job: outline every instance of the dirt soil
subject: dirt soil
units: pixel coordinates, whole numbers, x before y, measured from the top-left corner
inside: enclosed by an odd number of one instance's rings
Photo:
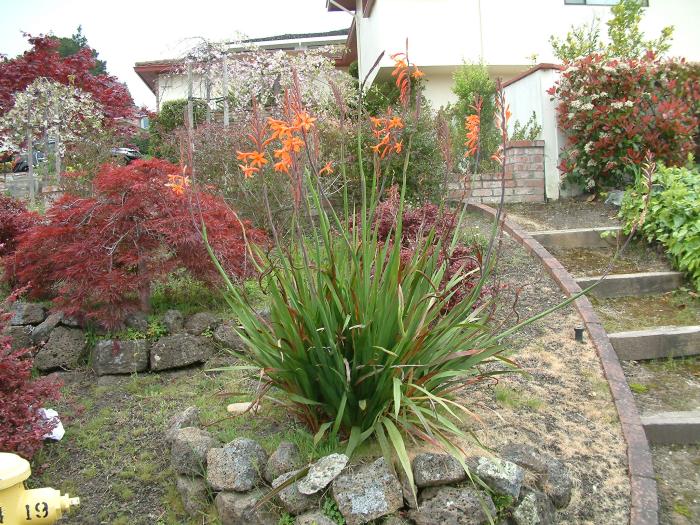
[[[627,297],[600,299],[592,297],[591,301],[605,328],[609,333],[623,331],[644,329],[665,326],[682,326],[697,325],[700,321],[700,298],[697,293],[687,290],[678,290],[664,294],[636,297]]]
[[[700,467],[700,445],[678,445],[660,446],[652,446],[652,452],[659,494],[660,512],[660,525],[692,525],[700,523]]]
[[[609,266],[616,252],[616,247],[604,248],[549,249],[549,250],[574,277],[601,275]],[[611,274],[633,273],[653,271],[668,271],[672,269],[666,257],[645,243],[631,242],[615,262]]]
[[[618,209],[604,204],[598,200],[589,203],[584,199],[573,198],[545,203],[515,203],[506,205],[508,217],[518,223],[527,231],[540,231],[591,227],[620,226],[617,217]]]
[[[588,343],[575,343],[572,330],[582,322],[573,307],[566,307],[529,326],[508,340],[512,356],[527,373],[503,376],[498,383],[486,390],[476,389],[465,394],[484,422],[483,426],[476,424],[472,428],[485,445],[496,450],[509,443],[525,443],[565,461],[575,481],[575,490],[570,506],[557,514],[561,523],[591,524],[626,523],[629,518],[629,486],[625,443],[615,409],[594,348]],[[505,235],[502,246],[500,278],[508,287],[504,297],[509,306],[518,292],[517,315],[522,320],[562,301],[565,297],[540,264]],[[469,216],[470,225],[478,226],[485,233],[491,225],[480,217]]]
[[[639,361],[623,362],[623,368],[629,384],[635,398],[640,413],[645,415],[656,412],[696,410],[700,409],[700,357],[695,357],[646,361]]]

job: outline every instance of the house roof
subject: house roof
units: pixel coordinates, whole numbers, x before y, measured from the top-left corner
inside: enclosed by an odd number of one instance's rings
[[[329,12],[334,11],[340,11],[344,10],[351,11],[355,11],[356,7],[356,3],[355,0],[326,0],[326,7]],[[376,0],[363,0],[363,17],[369,17]]]
[[[240,44],[254,44],[258,47],[269,50],[285,50],[292,51],[304,46],[315,47],[337,44],[347,44],[351,28],[345,28],[336,30],[321,32],[276,35],[265,37],[252,38],[241,41]],[[156,81],[159,75],[173,72],[176,66],[182,64],[182,59],[163,60],[136,62],[133,69],[151,91],[156,95]],[[347,66],[353,60],[347,61],[348,52],[346,51],[343,56],[335,58],[337,67]],[[232,52],[239,52],[246,49],[245,45],[236,45],[232,42],[226,42],[232,46],[228,49]]]
[[[545,63],[540,63],[521,73],[510,79],[502,84],[504,88],[515,83],[532,74],[540,70],[563,70],[564,68],[561,64]]]

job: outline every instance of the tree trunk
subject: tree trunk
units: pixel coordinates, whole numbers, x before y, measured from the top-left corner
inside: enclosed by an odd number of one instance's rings
[[[147,268],[145,262],[139,254],[138,267],[138,271],[140,279],[139,294],[140,308],[142,312],[146,313],[150,312],[150,301],[151,289],[149,281],[145,277],[147,274]]]
[[[228,94],[228,75],[227,60],[225,55],[222,61],[222,80],[223,102],[223,124],[225,128],[229,128],[229,117]]]
[[[34,170],[33,163],[34,159],[33,144],[33,136],[31,127],[32,117],[32,105],[31,100],[28,103],[28,113],[27,117],[28,121],[27,128],[27,158],[28,170],[27,177],[29,188],[29,197],[30,207],[34,209],[36,202],[34,183]]]
[[[193,105],[193,86],[192,69],[192,65],[189,61],[187,67],[188,87],[187,110],[188,127],[190,130],[194,128]]]
[[[62,162],[60,148],[60,135],[57,130],[55,141],[55,153],[54,151],[55,159],[55,165],[56,181],[59,186],[61,182],[61,178]]]

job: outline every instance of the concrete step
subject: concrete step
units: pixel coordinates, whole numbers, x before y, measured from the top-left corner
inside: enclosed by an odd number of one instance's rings
[[[653,329],[612,333],[608,334],[609,339],[620,360],[641,360],[680,357],[700,355],[700,326],[672,326],[670,327],[659,327]]]
[[[649,442],[655,444],[689,444],[700,443],[700,410],[692,410],[694,411],[672,412],[666,412],[642,416],[641,419]]]
[[[600,298],[647,295],[667,293],[676,289],[683,284],[683,274],[679,272],[667,271],[669,272],[650,272],[610,275],[589,293],[594,296]],[[579,277],[575,280],[583,290],[599,280],[599,276]]]
[[[608,227],[571,229],[531,232],[529,234],[547,249],[597,248],[603,248],[617,245],[617,239],[621,232],[621,228],[616,226]],[[609,231],[615,234],[601,238],[601,234]]]

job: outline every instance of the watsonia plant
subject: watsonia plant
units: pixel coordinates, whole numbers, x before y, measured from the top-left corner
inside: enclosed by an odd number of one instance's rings
[[[516,365],[502,356],[501,340],[524,324],[495,333],[489,322],[490,297],[481,294],[495,263],[494,242],[489,243],[488,254],[476,268],[465,263],[463,271],[454,271],[446,278],[448,264],[458,244],[461,216],[448,235],[438,235],[434,228],[417,236],[409,253],[402,253],[403,213],[405,205],[405,173],[410,161],[411,141],[410,126],[397,114],[379,123],[374,156],[376,164],[384,156],[404,153],[403,187],[392,233],[380,237],[376,217],[382,184],[379,168],[368,176],[362,169],[362,139],[358,138],[357,157],[362,183],[359,209],[350,209],[346,195],[342,212],[336,212],[321,189],[319,162],[314,156],[314,118],[306,113],[293,89],[287,95],[287,118],[262,124],[258,116],[251,138],[255,150],[238,154],[245,172],[260,177],[270,166],[289,175],[298,213],[312,219],[315,227],[304,235],[299,227],[289,246],[279,245],[269,253],[257,249],[256,258],[269,279],[270,320],[260,318],[241,290],[228,281],[228,300],[240,322],[239,333],[247,345],[246,366],[264,385],[261,393],[284,403],[315,432],[316,443],[325,437],[340,440],[349,456],[363,441],[376,440],[391,465],[396,459],[413,486],[413,478],[405,440],[424,441],[452,453],[468,472],[460,444],[467,436],[462,424],[465,418],[479,419],[461,392]],[[420,74],[404,54],[395,56],[395,76],[407,113],[421,94],[411,87]],[[508,111],[501,93],[498,125],[505,143]],[[476,281],[460,302],[451,301],[463,289],[465,280]],[[485,370],[480,366],[497,358],[509,366]],[[503,166],[502,147],[495,157]],[[344,172],[344,157],[336,162]]]

